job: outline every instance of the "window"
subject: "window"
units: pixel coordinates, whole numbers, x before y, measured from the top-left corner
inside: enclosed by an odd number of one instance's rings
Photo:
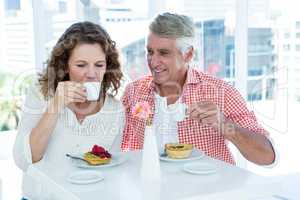
[[[288,10],[283,7],[287,5],[284,1],[266,0],[259,0],[270,4],[266,5],[265,11],[269,9],[274,13],[270,15],[263,11],[260,16],[250,17],[255,15],[249,9],[249,27],[256,27],[260,29],[264,28],[271,28],[272,36],[268,36],[267,32],[261,34],[261,41],[271,40],[274,47],[271,51],[259,52],[261,55],[254,58],[248,57],[248,73],[253,76],[248,77],[248,103],[251,104],[258,120],[262,122],[261,124],[270,134],[275,143],[282,145],[282,147],[276,146],[279,154],[286,156],[280,156],[280,164],[272,169],[264,170],[247,162],[247,168],[259,174],[268,175],[275,175],[290,173],[299,171],[299,164],[288,159],[286,155],[297,156],[294,150],[289,150],[285,152],[286,146],[289,146],[298,140],[293,133],[297,132],[297,120],[292,116],[297,116],[299,102],[300,98],[297,98],[297,88],[300,88],[300,72],[294,70],[300,63],[295,58],[300,56],[300,41],[300,18],[294,17],[291,18],[290,12],[294,5],[288,5]],[[277,59],[272,59],[268,62],[268,56],[276,56]],[[258,44],[267,47],[264,43],[258,42]],[[295,145],[298,153],[300,147]],[[293,169],[296,164],[298,169]],[[289,103],[295,103],[293,106]],[[279,16],[276,12],[280,12]],[[289,124],[293,124],[294,128]],[[249,45],[252,43],[249,40]],[[253,1],[246,1],[249,3]]]
[[[267,82],[266,91],[265,89],[266,95],[266,99],[274,99],[275,95],[276,85],[276,79],[272,78],[273,79],[268,79]]]
[[[230,40],[230,35],[227,35],[225,29],[226,29],[225,25],[224,20],[206,20],[202,22],[203,26],[203,52],[204,66],[204,70],[213,75],[216,75],[220,77],[225,77],[225,57],[226,53],[230,53],[230,45],[233,48],[233,40]],[[233,60],[228,60],[228,65],[233,65],[233,63],[229,63]]]
[[[283,58],[283,62],[289,62],[290,61],[290,57],[288,56],[284,56]]]
[[[290,51],[290,44],[284,44],[283,47],[283,51]]]
[[[300,29],[300,21],[296,21],[296,29]]]
[[[124,3],[124,0],[110,0],[110,3],[115,4],[119,4]]]
[[[300,57],[299,56],[295,56],[297,57],[294,57],[294,61],[296,65],[295,67],[298,67],[299,69],[300,65],[299,67],[300,63]],[[299,74],[300,74],[300,73],[299,72]]]
[[[291,36],[292,35],[288,32],[286,32],[285,34],[284,32],[284,37],[285,39],[289,39]]]
[[[248,67],[248,75],[251,76],[259,76],[263,74],[263,67],[259,66],[257,67],[250,67],[252,68]]]
[[[63,1],[59,1],[58,4],[58,12],[62,14],[62,13],[66,13],[67,11],[67,2]]]
[[[296,92],[296,98],[299,102],[300,100],[300,89],[296,89],[295,94]]]
[[[122,49],[122,54],[125,60],[124,65],[124,71],[129,79],[134,80],[140,77],[149,73],[147,65],[145,58],[145,42],[144,38],[140,38],[142,39],[133,42],[127,46],[123,48]]]
[[[20,4],[20,0],[5,0],[5,10],[8,11],[14,11],[19,10],[21,9]]]
[[[251,80],[249,81],[248,82],[247,89],[248,97],[248,101],[257,101],[262,99],[262,81],[260,80]]]

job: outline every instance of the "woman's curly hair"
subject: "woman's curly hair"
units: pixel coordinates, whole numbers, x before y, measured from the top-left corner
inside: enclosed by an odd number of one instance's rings
[[[120,86],[120,83],[123,76],[119,60],[119,55],[117,51],[115,42],[111,40],[111,39],[107,32],[100,26],[91,22],[80,22],[72,25],[67,29],[59,39],[52,51],[49,59],[47,62],[47,67],[44,73],[40,74],[39,81],[41,87],[41,91],[45,98],[48,99],[54,96],[57,86],[60,81],[65,81],[69,80],[68,69],[68,61],[72,52],[76,45],[81,44],[93,44],[97,43],[102,47],[103,51],[106,56],[106,69],[101,86],[102,92],[105,96],[109,89],[114,95],[116,95]]]

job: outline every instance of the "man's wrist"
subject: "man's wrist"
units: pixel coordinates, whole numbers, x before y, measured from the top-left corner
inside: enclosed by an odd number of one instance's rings
[[[221,130],[223,135],[226,139],[230,141],[234,141],[237,140],[238,134],[238,130],[237,132],[238,126],[234,122],[226,118],[227,119],[223,119],[225,120],[223,121]]]

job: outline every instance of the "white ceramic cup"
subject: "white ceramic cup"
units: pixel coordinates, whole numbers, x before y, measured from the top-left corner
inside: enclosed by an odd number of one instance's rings
[[[85,89],[86,87],[87,96],[87,100],[90,101],[97,101],[99,99],[101,84],[100,82],[85,82],[84,85]]]
[[[178,103],[176,106],[176,113],[173,115],[173,119],[177,122],[182,121],[187,117],[188,117],[186,113],[187,111],[187,105],[183,103]]]

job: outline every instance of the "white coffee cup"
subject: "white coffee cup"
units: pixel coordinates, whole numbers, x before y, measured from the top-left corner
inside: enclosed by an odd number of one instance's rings
[[[186,113],[187,111],[187,105],[183,103],[180,103],[176,104],[176,113],[174,113],[173,118],[173,120],[177,122],[182,121],[186,118],[188,117]]]
[[[101,82],[86,82],[83,84],[86,89],[87,95],[87,100],[90,101],[97,101],[99,99],[101,84]]]

